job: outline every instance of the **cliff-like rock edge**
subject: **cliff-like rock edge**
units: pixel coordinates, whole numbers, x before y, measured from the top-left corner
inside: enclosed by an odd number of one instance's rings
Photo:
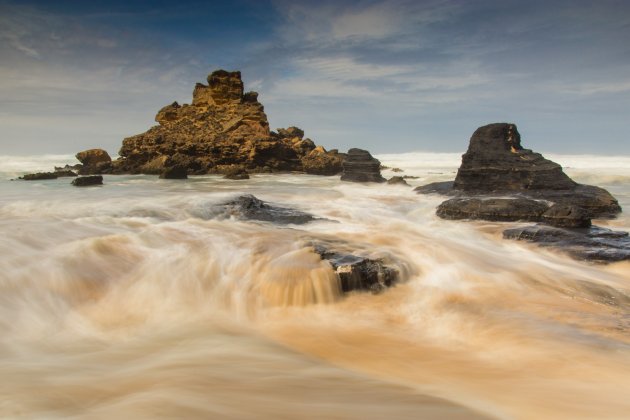
[[[297,171],[321,175],[335,175],[342,171],[343,155],[334,150],[328,151],[304,136],[304,132],[295,126],[271,132],[265,112],[256,92],[245,92],[240,71],[230,72],[219,69],[208,76],[207,85],[199,83],[194,87],[192,103],[181,105],[175,102],[162,108],[156,115],[157,125],[145,132],[125,139],[119,152],[120,158],[112,163],[109,173],[132,173],[159,174],[170,168],[185,168],[188,174],[228,173],[238,167],[249,172],[276,172]]]

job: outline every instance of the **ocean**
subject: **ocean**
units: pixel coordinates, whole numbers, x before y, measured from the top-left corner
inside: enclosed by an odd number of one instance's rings
[[[628,418],[630,401],[630,261],[605,265],[574,260],[562,253],[531,244],[501,239],[502,230],[517,223],[444,221],[435,216],[435,208],[445,197],[417,194],[409,186],[343,183],[336,177],[289,174],[252,176],[251,180],[227,181],[216,175],[194,176],[187,180],[162,180],[154,176],[104,176],[104,186],[79,188],[70,186],[70,178],[42,181],[10,181],[21,174],[77,163],[72,156],[0,157],[0,418],[97,418],[348,419],[489,418],[526,419]],[[357,293],[342,294],[329,266],[308,248],[311,240],[345,241],[359,255],[391,258],[402,275],[401,283],[379,294]],[[574,180],[607,188],[626,211],[614,220],[594,220],[596,225],[630,232],[630,157],[550,155]],[[252,194],[265,201],[311,213],[322,219],[297,227],[216,217],[211,206],[241,194]],[[383,176],[410,175],[411,186],[454,179],[461,154],[408,153],[375,156],[385,165],[402,169],[401,174],[384,169]]]

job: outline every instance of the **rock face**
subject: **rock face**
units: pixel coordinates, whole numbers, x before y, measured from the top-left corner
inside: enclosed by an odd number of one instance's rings
[[[612,262],[630,260],[630,238],[627,232],[620,232],[598,227],[575,229],[568,229],[539,225],[510,229],[503,231],[503,237],[507,239],[523,240],[536,243],[542,246],[551,247],[569,254],[574,258],[601,262]]]
[[[516,125],[505,123],[495,123],[478,128],[472,135],[467,152],[462,157],[462,163],[458,171],[454,184],[454,188],[464,191],[514,191],[548,189],[546,190],[571,189],[577,185],[562,170],[561,166],[546,159],[541,155],[521,147],[521,138]]]
[[[250,178],[250,177],[247,171],[243,167],[239,166],[234,166],[234,167],[226,171],[224,177],[222,177],[226,179],[239,180],[245,180]]]
[[[493,221],[539,221],[544,213],[548,210],[549,205],[544,202],[522,198],[454,198],[441,203],[437,208],[436,213],[439,217],[452,220],[463,219],[477,219]]]
[[[219,215],[239,218],[237,219],[252,220],[271,222],[277,224],[304,224],[317,219],[313,215],[293,209],[271,205],[266,203],[252,195],[243,195],[217,206],[214,210]]]
[[[207,85],[198,83],[194,88],[192,104],[181,105],[175,102],[162,108],[156,115],[158,125],[141,134],[124,139],[119,155],[122,157],[113,164],[114,173],[159,173],[166,168],[178,165],[186,167],[188,174],[224,173],[235,164],[241,166],[250,172],[304,171],[311,173],[341,173],[341,159],[337,153],[327,152],[321,148],[315,156],[310,154],[317,148],[310,139],[303,138],[305,132],[294,126],[276,132],[270,131],[266,114],[256,92],[245,93],[240,71],[230,72],[218,70],[208,76]]]
[[[315,252],[324,260],[328,261],[339,278],[342,289],[345,292],[356,290],[367,290],[375,293],[379,292],[388,287],[392,286],[398,280],[399,274],[397,270],[387,266],[383,260],[371,259],[348,253],[338,252],[330,249],[323,244],[316,244],[313,248]]]
[[[89,176],[84,176],[78,177],[73,180],[71,184],[79,187],[95,185],[102,185],[103,183],[103,177],[100,175],[91,175]]]
[[[372,157],[368,151],[356,148],[352,148],[348,152],[343,164],[343,172],[341,176],[341,181],[362,182],[386,182],[385,178],[381,176],[380,169],[381,165],[379,160]]]
[[[182,165],[176,165],[171,167],[166,168],[160,173],[159,178],[164,179],[188,179],[187,172],[187,168]]]
[[[549,225],[558,227],[569,228],[586,228],[591,226],[591,221],[586,210],[580,207],[571,205],[555,204],[542,214],[541,221]]]
[[[105,173],[111,172],[112,166],[112,160],[108,153],[102,149],[89,149],[76,154],[76,158],[81,162],[82,166],[79,170],[79,174],[83,175]]]

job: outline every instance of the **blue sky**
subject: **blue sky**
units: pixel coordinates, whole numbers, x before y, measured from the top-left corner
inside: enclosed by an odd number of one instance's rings
[[[500,121],[517,123],[526,147],[543,152],[630,155],[630,2],[624,0],[578,1],[451,0],[313,1],[106,1],[0,1],[0,154],[70,153],[97,146],[116,153],[124,137],[148,130],[158,109],[174,100],[189,104],[195,82],[204,81],[207,74],[217,68],[242,71],[246,89],[259,91],[272,127],[299,126],[317,143],[332,148],[364,147],[376,153],[416,151],[464,152],[473,131],[480,125]]]

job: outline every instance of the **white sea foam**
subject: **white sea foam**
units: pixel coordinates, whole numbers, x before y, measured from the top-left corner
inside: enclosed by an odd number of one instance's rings
[[[303,175],[253,175],[249,181],[233,181],[210,175],[181,180],[160,180],[153,176],[106,176],[103,187],[73,188],[67,179],[32,182],[0,180],[0,416],[54,418],[80,417],[315,418],[472,418],[477,413],[506,418],[623,418],[630,410],[626,394],[630,372],[630,265],[624,262],[605,266],[581,262],[547,249],[501,239],[504,223],[442,221],[433,213],[443,197],[416,194],[407,186],[344,184],[338,178]],[[372,258],[385,258],[401,272],[402,283],[380,294],[358,293],[343,296],[330,266],[311,251],[311,240],[326,241]],[[215,217],[211,206],[242,193],[315,214],[323,220],[301,226],[284,226]],[[453,179],[460,155],[444,154],[378,155],[386,165],[420,177],[409,183]],[[595,176],[626,161],[552,157],[562,164]],[[47,157],[27,160],[9,171],[28,171],[46,162],[59,165],[67,161]],[[613,183],[609,186],[624,207],[630,208],[630,185]],[[610,223],[630,231],[630,221],[624,216]]]

